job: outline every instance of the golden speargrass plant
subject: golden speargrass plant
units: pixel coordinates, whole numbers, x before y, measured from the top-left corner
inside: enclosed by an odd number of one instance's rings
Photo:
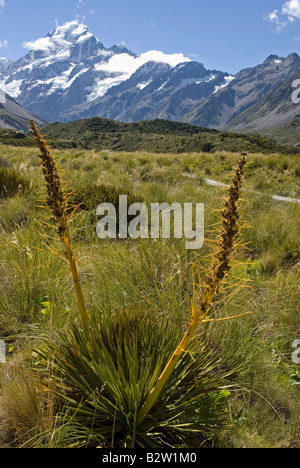
[[[238,241],[240,216],[239,211],[239,204],[241,193],[243,172],[246,162],[246,153],[242,153],[242,157],[235,171],[235,174],[230,186],[222,215],[222,228],[218,237],[218,247],[213,255],[211,267],[204,282],[200,277],[201,289],[200,294],[197,288],[194,289],[192,304],[192,318],[188,326],[185,334],[157,381],[138,413],[136,421],[137,428],[148,415],[181,358],[188,348],[192,340],[197,327],[205,322],[215,302],[219,291],[230,269],[230,263]]]
[[[47,203],[52,213],[53,222],[57,229],[58,237],[65,247],[65,255],[70,267],[75,288],[78,306],[82,322],[85,328],[89,328],[89,321],[80,284],[78,268],[71,246],[69,226],[76,208],[70,213],[68,211],[68,202],[70,195],[65,193],[60,175],[55,160],[51,154],[46,141],[33,121],[31,121],[31,127],[35,141],[40,151],[39,157],[42,163],[42,167],[47,193]]]
[[[185,355],[191,351],[190,346],[198,328],[205,323],[214,320],[211,316],[211,312],[218,299],[220,293],[230,269],[232,258],[237,246],[240,228],[240,201],[243,173],[246,162],[246,154],[242,154],[242,157],[238,164],[225,201],[225,207],[221,213],[221,221],[222,225],[216,242],[217,246],[213,250],[210,266],[204,278],[202,278],[200,267],[196,267],[196,273],[199,279],[199,285],[194,282],[193,295],[191,303],[191,319],[184,335],[171,357],[156,380],[154,374],[151,378],[153,386],[137,411],[134,423],[134,432],[144,422],[158,400],[167,382],[171,380],[175,369],[182,363]],[[68,214],[68,200],[69,196],[64,193],[62,182],[54,159],[50,153],[48,145],[34,123],[31,122],[33,133],[40,151],[40,155],[47,192],[47,202],[53,216],[54,222],[58,230],[58,236],[65,246],[66,256],[72,272],[80,314],[87,334],[78,335],[77,329],[77,340],[84,348],[87,344],[84,337],[90,336],[89,320],[86,310],[79,280],[78,269],[70,244],[70,234],[69,230],[70,218]],[[76,381],[78,361],[78,355],[73,343],[68,352],[74,352],[76,356],[73,380]],[[91,359],[90,349],[88,345],[86,352]],[[97,366],[97,376],[102,368]],[[107,360],[111,359],[110,354],[106,355]]]

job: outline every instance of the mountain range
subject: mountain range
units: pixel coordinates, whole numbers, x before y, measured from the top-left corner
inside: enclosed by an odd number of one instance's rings
[[[76,21],[71,21],[55,29],[46,36],[25,44],[29,51],[25,56],[15,61],[0,57],[0,88],[7,93],[7,110],[0,99],[0,125],[14,127],[13,116],[17,105],[22,106],[25,120],[33,116],[40,123],[60,121],[65,122],[98,116],[123,122],[135,122],[143,120],[163,119],[189,123],[209,128],[247,132],[277,133],[271,130],[280,126],[282,135],[286,126],[300,115],[300,107],[292,101],[293,82],[300,78],[300,57],[294,53],[285,58],[273,55],[257,66],[242,70],[234,76],[226,72],[206,69],[204,65],[179,54],[168,55],[158,51],[151,51],[138,55],[129,50],[123,44],[107,48],[95,37],[88,27]],[[300,137],[294,136],[294,144],[300,143]],[[18,118],[15,127],[21,129],[20,123]]]

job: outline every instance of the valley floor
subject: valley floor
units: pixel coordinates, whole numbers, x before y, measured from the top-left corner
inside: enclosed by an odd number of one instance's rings
[[[181,335],[187,323],[193,286],[191,265],[199,259],[205,270],[212,240],[217,236],[213,226],[218,223],[224,195],[239,157],[238,153],[217,152],[213,154],[201,153],[165,154],[142,152],[134,153],[103,151],[53,150],[70,190],[72,204],[80,204],[81,222],[74,231],[73,242],[79,254],[80,277],[88,311],[100,318],[112,316],[127,308],[137,308],[169,322]],[[296,364],[293,343],[300,338],[300,204],[280,201],[271,196],[300,199],[300,161],[298,155],[252,154],[248,156],[243,195],[243,218],[246,224],[242,232],[242,245],[238,248],[229,281],[232,286],[241,281],[244,285],[227,298],[222,296],[214,309],[214,317],[221,318],[240,316],[232,320],[220,321],[208,325],[205,332],[209,348],[219,356],[219,372],[231,374],[223,382],[230,392],[226,413],[227,424],[214,424],[180,446],[194,447],[275,448],[300,448],[300,364]],[[35,350],[51,337],[57,341],[60,333],[68,333],[78,314],[68,265],[54,253],[64,254],[54,232],[46,223],[52,224],[47,207],[41,208],[40,200],[45,198],[41,169],[36,148],[22,148],[0,145],[0,338],[6,342],[7,364],[0,364],[0,434],[3,446],[52,448],[87,446],[94,436],[92,432],[83,436],[69,414],[70,408],[58,408],[52,378],[46,360],[43,369]],[[205,203],[205,246],[197,252],[186,251],[184,240],[100,240],[96,234],[96,208],[103,200],[117,205],[119,194],[127,194],[129,204],[139,201],[146,203]]]

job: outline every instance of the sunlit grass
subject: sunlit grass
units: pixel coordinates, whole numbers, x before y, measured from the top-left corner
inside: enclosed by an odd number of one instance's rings
[[[238,364],[239,369],[230,377],[236,391],[230,405],[230,416],[233,426],[228,430],[213,430],[208,437],[212,445],[242,447],[299,447],[299,388],[290,377],[300,370],[292,362],[292,341],[300,336],[300,307],[299,274],[300,250],[299,233],[300,205],[273,202],[268,194],[300,197],[299,175],[295,169],[300,165],[296,156],[250,155],[246,181],[247,218],[250,227],[243,232],[243,240],[249,247],[238,250],[239,259],[246,262],[244,266],[235,265],[232,276],[251,280],[253,287],[236,293],[227,303],[220,302],[215,310],[218,317],[252,312],[251,316],[210,325],[210,339],[215,350],[222,355],[222,369],[231,370]],[[186,279],[190,271],[192,257],[181,241],[100,241],[96,236],[95,209],[103,193],[113,198],[122,190],[132,194],[132,199],[147,202],[187,202],[196,201],[205,203],[206,237],[212,237],[209,227],[218,219],[213,210],[221,206],[222,190],[202,183],[205,177],[226,183],[238,156],[230,153],[166,155],[145,153],[122,153],[69,150],[55,151],[70,187],[75,190],[86,204],[84,218],[74,242],[80,247],[80,278],[88,309],[94,316],[100,303],[103,315],[113,314],[131,305],[144,308],[155,315],[171,321],[174,327],[183,327],[187,322],[187,309],[192,291]],[[36,343],[37,335],[67,331],[76,315],[76,304],[67,265],[45,248],[41,235],[39,199],[44,197],[36,149],[1,146],[1,158],[30,182],[29,191],[0,199],[0,338],[8,340],[8,366],[28,359],[27,351]],[[27,421],[9,436],[19,445],[34,437],[34,444],[52,444],[35,436],[51,429],[50,414],[37,414],[33,396],[30,389],[14,407],[21,383],[15,375],[11,386],[5,385],[5,372],[2,378],[2,407],[10,400],[2,420],[5,427],[17,425],[20,417]],[[207,246],[198,253],[203,260],[208,251]],[[69,443],[73,435],[63,426]],[[261,191],[267,195],[253,194],[247,189]],[[55,444],[62,446],[63,442],[58,434]],[[58,246],[55,241],[52,246],[55,251]],[[196,177],[187,179],[186,173]],[[110,188],[104,193],[103,186]]]

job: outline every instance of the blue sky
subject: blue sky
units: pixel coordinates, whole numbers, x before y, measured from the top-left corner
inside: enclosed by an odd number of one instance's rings
[[[25,42],[42,37],[55,28],[56,21],[59,25],[76,18],[85,23],[104,45],[108,47],[114,44],[124,42],[127,47],[137,54],[155,49],[168,53],[176,53],[180,52],[194,60],[202,62],[207,68],[218,69],[234,73],[243,68],[255,65],[263,61],[271,54],[286,56],[292,52],[300,53],[300,0],[183,0],[4,0],[0,0],[0,56],[16,59],[24,55],[27,51],[21,46]]]

